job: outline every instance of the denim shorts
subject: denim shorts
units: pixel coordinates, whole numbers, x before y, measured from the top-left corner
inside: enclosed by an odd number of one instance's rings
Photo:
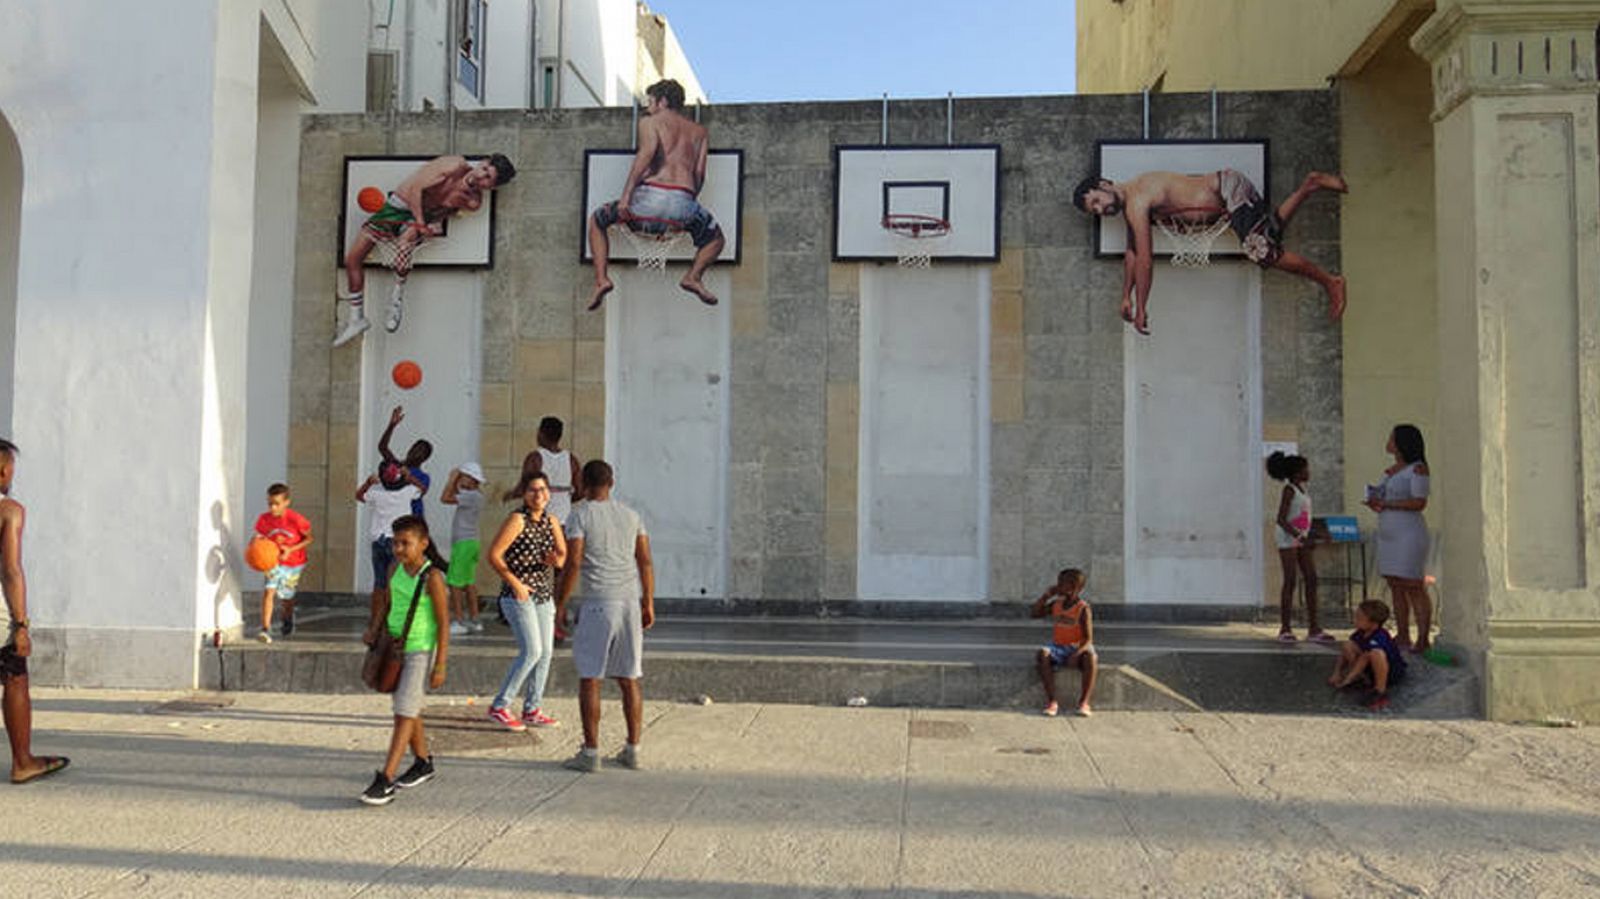
[[[630,202],[628,227],[638,233],[663,234],[672,231],[683,231],[691,237],[696,248],[704,247],[721,234],[720,229],[711,214],[698,203],[694,193],[682,187],[645,182],[636,187]],[[599,208],[595,214],[596,224],[603,229],[622,221],[616,202],[610,202]]]
[[[1057,668],[1065,666],[1078,647],[1074,645],[1050,644],[1041,648],[1049,652],[1052,667]],[[1092,647],[1085,650],[1089,655],[1095,653]]]
[[[385,589],[388,585],[389,575],[395,561],[392,537],[385,537],[371,542],[371,556],[374,575],[374,589]]]

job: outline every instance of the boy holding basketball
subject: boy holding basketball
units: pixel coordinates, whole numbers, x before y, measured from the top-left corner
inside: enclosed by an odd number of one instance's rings
[[[1090,699],[1097,675],[1098,659],[1092,639],[1092,621],[1088,601],[1081,595],[1087,580],[1084,573],[1075,567],[1059,571],[1057,582],[1035,601],[1030,611],[1030,618],[1052,618],[1053,631],[1051,644],[1038,649],[1037,668],[1047,700],[1042,714],[1054,717],[1058,712],[1055,687],[1055,673],[1058,668],[1077,668],[1082,674],[1080,693],[1076,714],[1085,718],[1092,714]]]
[[[311,523],[303,516],[290,507],[291,495],[289,487],[282,483],[274,483],[267,489],[267,511],[261,514],[255,522],[255,535],[275,542],[280,548],[279,562],[266,572],[261,615],[261,629],[257,638],[264,643],[272,643],[270,632],[275,598],[284,600],[280,635],[287,637],[293,632],[294,598],[307,561],[306,549],[313,543]]]

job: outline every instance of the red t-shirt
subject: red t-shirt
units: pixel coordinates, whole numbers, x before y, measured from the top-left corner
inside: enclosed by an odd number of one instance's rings
[[[291,546],[302,543],[311,535],[311,524],[306,518],[291,508],[282,516],[273,516],[269,513],[261,513],[255,524],[255,532],[259,535],[271,539],[282,547]],[[285,555],[279,563],[286,567],[297,567],[307,564],[307,555],[304,548]]]

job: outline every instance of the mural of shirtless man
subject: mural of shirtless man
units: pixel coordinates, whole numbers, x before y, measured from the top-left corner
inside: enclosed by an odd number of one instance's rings
[[[343,260],[349,291],[344,297],[350,304],[350,315],[332,344],[338,347],[362,335],[371,326],[364,313],[365,259],[379,240],[399,240],[404,258],[409,259],[407,251],[427,239],[443,234],[442,222],[456,213],[480,209],[485,193],[510,181],[516,175],[513,165],[504,155],[496,154],[475,164],[458,155],[440,156],[423,164],[388,195],[383,206],[367,219]],[[398,331],[403,311],[399,292],[394,295],[385,325],[389,332]]]
[[[1073,204],[1081,211],[1104,217],[1124,214],[1129,233],[1125,255],[1121,314],[1139,333],[1149,335],[1148,298],[1152,280],[1152,222],[1158,219],[1176,220],[1191,224],[1213,223],[1225,218],[1243,245],[1245,257],[1263,268],[1274,268],[1315,281],[1328,296],[1330,320],[1338,321],[1346,307],[1345,278],[1328,273],[1304,257],[1282,247],[1283,230],[1305,199],[1319,191],[1347,192],[1346,182],[1338,175],[1313,171],[1275,210],[1269,207],[1249,178],[1234,169],[1223,170],[1195,175],[1159,171],[1145,172],[1125,182],[1114,182],[1094,174],[1082,180],[1073,192]]]
[[[639,233],[663,234],[674,231],[687,232],[696,248],[695,257],[679,286],[710,306],[719,301],[702,283],[702,274],[722,251],[725,241],[721,228],[697,199],[705,181],[708,152],[708,131],[682,114],[685,93],[678,81],[666,79],[649,86],[647,116],[640,122],[637,151],[619,199],[596,209],[590,218],[588,231],[596,282],[588,310],[598,309],[614,286],[608,275],[609,251],[608,227],[620,223]]]

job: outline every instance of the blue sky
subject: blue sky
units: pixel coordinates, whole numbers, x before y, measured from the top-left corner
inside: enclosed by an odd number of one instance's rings
[[[1071,93],[1075,87],[1075,0],[807,0],[798,4],[766,0],[647,0],[654,11],[666,16],[713,102],[868,99],[887,93],[896,98],[962,96]]]

